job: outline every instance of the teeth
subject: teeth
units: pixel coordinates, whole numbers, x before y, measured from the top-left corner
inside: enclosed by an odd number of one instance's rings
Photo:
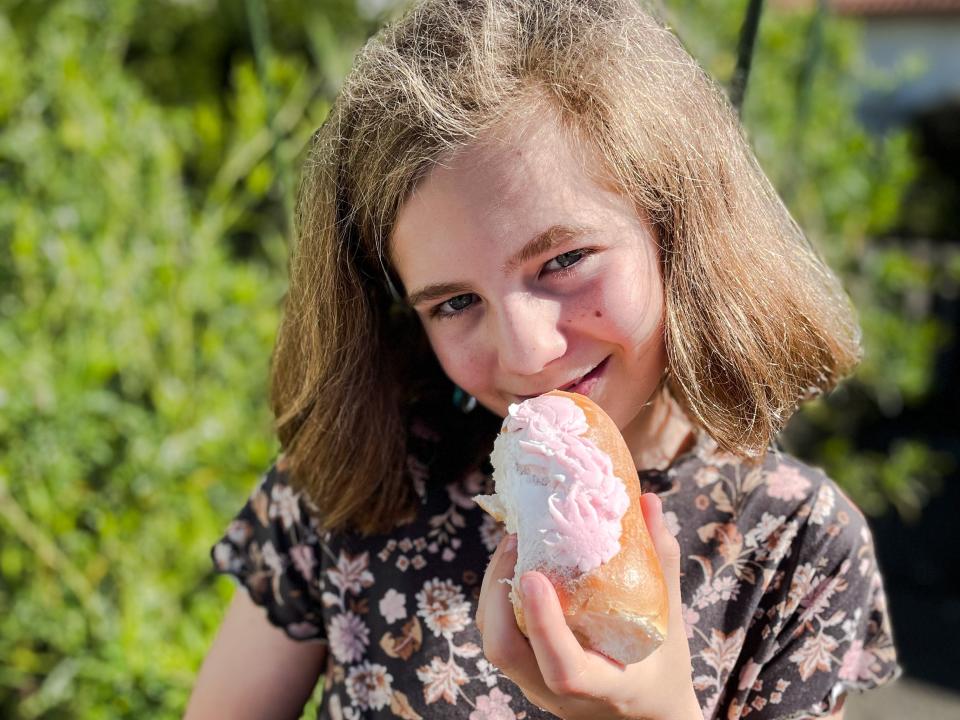
[[[574,381],[558,389],[565,391],[569,390],[584,380],[585,377],[595,371],[599,365],[593,368],[584,375],[579,377]]]

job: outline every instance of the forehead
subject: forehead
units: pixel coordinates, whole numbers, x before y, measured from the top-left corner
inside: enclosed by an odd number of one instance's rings
[[[528,120],[516,126],[503,124],[489,131],[474,143],[453,154],[432,172],[441,182],[454,174],[470,181],[498,181],[497,194],[505,200],[525,191],[531,185],[565,185],[588,175],[592,171],[581,144],[571,131],[551,116],[538,121]]]
[[[585,225],[614,200],[606,182],[598,162],[592,160],[571,132],[549,118],[515,127],[505,126],[491,132],[472,145],[457,151],[427,174],[401,208],[395,222],[390,245],[391,260],[401,273],[429,262],[437,263],[458,239],[471,241],[475,248],[507,251],[552,224]]]

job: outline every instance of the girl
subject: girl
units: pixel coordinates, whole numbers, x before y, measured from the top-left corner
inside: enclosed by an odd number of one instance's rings
[[[274,355],[272,397],[283,453],[212,551],[216,568],[242,582],[200,674],[187,717],[295,717],[323,673],[323,718],[774,718],[841,717],[845,693],[886,683],[898,673],[881,580],[865,519],[827,476],[780,451],[773,440],[800,402],[829,390],[855,367],[860,355],[858,323],[837,280],[797,229],[748,149],[726,100],[668,31],[628,0],[424,0],[365,46],[317,138],[305,172],[290,289]],[[564,623],[551,584],[535,572],[523,577],[530,641],[518,632],[502,579],[513,575],[514,545],[469,498],[490,489],[489,451],[509,405],[558,387],[590,395],[618,424],[635,459],[647,518],[669,586],[671,627],[665,645],[646,660],[626,668],[581,648]]]

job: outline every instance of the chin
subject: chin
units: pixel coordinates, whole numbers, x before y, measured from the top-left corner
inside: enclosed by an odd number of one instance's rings
[[[655,398],[656,385],[645,393],[639,393],[636,400],[628,403],[616,402],[609,406],[602,398],[596,401],[612,419],[620,430],[622,431],[644,413],[652,408],[652,402]]]

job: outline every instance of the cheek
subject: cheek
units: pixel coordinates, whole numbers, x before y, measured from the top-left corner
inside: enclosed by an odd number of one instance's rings
[[[608,279],[599,278],[583,287],[565,304],[562,315],[562,324],[578,327],[594,327],[609,322],[610,310],[614,305],[614,297],[613,284]]]
[[[435,355],[445,373],[451,381],[468,390],[475,387],[483,381],[485,364],[481,353],[469,343],[460,338],[447,337],[443,332],[428,333],[428,338]]]
[[[586,327],[594,334],[603,335],[606,339],[627,345],[643,344],[651,338],[659,335],[663,314],[662,288],[655,278],[652,285],[647,283],[639,276],[624,276],[606,278],[604,282],[597,282],[580,294],[566,315],[565,322],[572,327]]]
[[[656,255],[649,243],[639,249],[634,256],[630,271],[621,275],[613,292],[623,299],[622,305],[618,305],[620,324],[624,332],[633,338],[635,343],[640,344],[655,336],[659,337],[664,315],[664,301],[663,286]]]
[[[630,311],[623,313],[620,322],[623,332],[633,338],[635,343],[642,343],[660,334],[663,320],[664,306],[661,284],[655,282],[651,285],[643,286],[638,283],[625,290],[628,295]]]

